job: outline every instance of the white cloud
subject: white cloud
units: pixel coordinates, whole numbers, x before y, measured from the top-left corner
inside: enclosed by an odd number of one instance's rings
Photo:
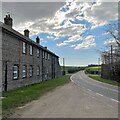
[[[58,43],[60,44],[55,44],[60,47],[60,46],[64,46],[68,44],[66,43]]]
[[[117,45],[116,41],[113,39],[111,39],[104,42],[104,44],[108,46],[111,45]]]
[[[91,28],[93,28],[107,24],[108,21],[111,20],[117,20],[118,16],[118,3],[112,2],[101,2],[103,3],[96,4],[92,6],[88,9],[85,11],[85,19],[93,24],[93,27]]]
[[[66,40],[63,42],[55,45],[59,46],[63,46],[68,45],[68,43],[74,42],[78,41],[82,39],[80,36],[81,35],[74,35],[76,36],[69,37],[68,40]]]
[[[52,36],[47,36],[47,39],[54,40],[54,37]]]
[[[81,35],[75,35],[71,37],[67,40],[63,42],[67,43],[75,42],[82,39],[80,36]]]
[[[88,49],[92,47],[95,47],[96,45],[95,41],[95,37],[91,35],[87,37],[86,37],[83,42],[79,44],[71,45],[71,47],[73,47],[75,49]]]
[[[84,20],[92,24],[92,29],[97,28],[95,27],[101,26],[107,23],[108,20],[113,20],[117,19],[118,9],[118,3],[112,3],[106,2],[108,3],[100,2],[102,0],[100,0],[95,4],[93,6],[91,2],[87,3],[83,2],[81,2],[77,0],[67,0],[65,4],[60,8],[61,4],[60,4],[56,7],[53,6],[55,5],[49,4],[51,5],[47,4],[47,13],[45,11],[46,10],[42,5],[45,6],[45,4],[42,4],[41,6],[42,8],[40,10],[44,10],[44,12],[42,12],[40,11],[41,16],[37,16],[34,14],[29,14],[33,17],[24,16],[24,20],[16,25],[15,29],[20,32],[23,33],[24,29],[29,29],[30,31],[30,36],[36,35],[43,32],[46,33],[50,34],[51,35],[46,37],[49,39],[58,40],[62,37],[63,37],[67,36],[68,38],[61,43],[55,44],[58,46],[63,46],[68,45],[73,42],[75,44],[70,46],[74,48],[75,49],[88,48],[96,46],[95,39],[93,36],[89,36],[84,39],[79,36],[87,30],[86,25],[81,23],[77,24],[71,22],[71,21],[75,21],[77,19],[81,21]],[[19,7],[19,11],[21,10],[23,14],[21,14],[21,18],[22,18],[24,13],[22,7],[23,6]],[[34,13],[34,11],[30,9],[32,7],[28,7],[29,9],[29,13]],[[76,41],[80,41],[79,40],[83,42],[78,44],[77,45]],[[52,7],[54,7],[52,11],[51,11],[48,9]],[[39,10],[38,5],[36,9]],[[46,13],[47,15],[43,15]],[[24,8],[26,8],[25,5]],[[64,11],[63,9],[64,7]],[[54,13],[53,11],[54,9]]]

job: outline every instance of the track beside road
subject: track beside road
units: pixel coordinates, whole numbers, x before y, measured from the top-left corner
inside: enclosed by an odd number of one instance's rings
[[[83,71],[73,74],[71,78],[73,82],[68,83],[63,86],[58,87],[54,90],[48,93],[36,100],[16,109],[14,114],[10,117],[13,118],[118,118],[118,108],[117,95],[116,97],[117,92],[117,88],[113,86],[110,86],[106,84],[100,83],[88,78],[84,73]]]

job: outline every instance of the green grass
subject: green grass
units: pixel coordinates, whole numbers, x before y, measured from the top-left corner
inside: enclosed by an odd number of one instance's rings
[[[5,117],[9,116],[14,109],[15,108],[21,106],[25,105],[24,104],[36,99],[38,99],[40,96],[49,91],[52,90],[58,86],[62,85],[69,82],[70,80],[70,76],[68,75],[67,75],[54,79],[46,81],[44,81],[38,84],[31,85],[24,87],[14,90],[6,92],[3,92],[3,97],[5,97],[2,101],[2,107],[3,117]]]
[[[112,80],[106,79],[104,79],[97,75],[89,75],[89,77],[95,80],[109,84],[113,85],[118,86],[118,82]]]
[[[84,69],[84,67],[71,66],[65,66],[65,70],[66,74],[72,74],[68,72],[70,71],[68,70],[74,70],[76,72]],[[61,70],[63,70],[63,66],[61,66]]]
[[[98,66],[94,67],[90,67],[86,68],[86,70],[95,71],[97,71],[101,69],[101,66]]]

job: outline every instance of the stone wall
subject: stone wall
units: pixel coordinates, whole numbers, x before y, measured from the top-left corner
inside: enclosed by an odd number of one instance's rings
[[[5,73],[7,72],[7,90],[15,89],[16,88],[27,85],[40,82],[43,80],[53,79],[51,78],[53,78],[52,73],[53,75],[52,66],[52,60],[53,58],[57,60],[55,60],[55,66],[54,64],[55,70],[55,77],[60,76],[60,70],[57,70],[61,67],[58,64],[58,59],[56,56],[49,53],[50,54],[50,58],[48,59],[42,58],[43,50],[43,49],[32,44],[31,44],[33,47],[33,54],[34,55],[30,56],[29,51],[30,47],[30,43],[25,40],[14,35],[7,31],[3,30],[2,33],[2,59],[3,63],[2,76],[3,74],[2,79],[3,89],[4,91],[5,81]],[[19,66],[19,79],[17,80],[13,80],[13,65],[16,64]],[[27,77],[25,78],[22,77],[22,66],[25,65],[27,66]],[[22,51],[22,44],[24,40],[27,44],[27,54],[23,54]],[[31,64],[33,67],[33,75],[31,78],[29,75],[29,70]],[[38,65],[40,68],[40,74],[41,75],[37,76],[37,69]],[[37,49],[41,50],[40,51],[40,56],[38,59],[37,54]],[[6,69],[6,64],[7,66],[7,71]]]

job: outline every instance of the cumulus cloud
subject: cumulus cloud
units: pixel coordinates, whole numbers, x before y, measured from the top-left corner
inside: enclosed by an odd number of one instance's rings
[[[117,45],[116,41],[113,39],[111,39],[106,41],[103,43],[107,46],[112,45]]]
[[[96,45],[95,41],[95,37],[91,35],[87,37],[83,40],[83,42],[79,44],[71,45],[71,47],[73,47],[75,49],[87,49],[93,47],[97,46]]]
[[[55,44],[60,47],[60,46],[64,46],[68,44],[66,43],[57,43],[59,44]]]
[[[93,24],[93,25],[92,29],[93,28],[104,25],[109,21],[112,20],[117,20],[118,18],[118,3],[114,2],[102,2],[97,4],[96,4],[90,7],[88,8],[90,9],[86,9],[85,14],[85,19]]]
[[[14,26],[18,25],[19,23],[23,23],[29,21],[34,21],[38,19],[48,18],[53,17],[56,11],[62,7],[65,3],[63,2],[53,2],[55,3],[49,2],[23,2],[19,1],[21,2],[15,1],[17,2],[11,2],[7,1],[9,2],[2,2],[2,16],[3,14],[2,18],[4,18],[4,17],[7,13],[8,11],[11,14],[14,19]]]
[[[69,39],[64,41],[65,43],[69,43],[78,41],[82,39],[80,36],[81,35],[75,35],[69,38]]]
[[[7,11],[11,11],[9,12],[13,14],[12,16],[15,17],[15,24],[14,28],[18,31],[22,33],[23,33],[24,29],[28,29],[30,30],[30,34],[31,36],[36,35],[40,33],[46,33],[50,35],[51,36],[47,36],[47,39],[54,40],[59,40],[59,38],[66,37],[66,35],[68,39],[66,39],[61,43],[56,44],[58,47],[68,45],[75,49],[88,48],[90,48],[96,46],[95,40],[95,36],[89,36],[85,38],[86,39],[81,38],[81,34],[85,32],[88,28],[87,29],[85,22],[83,25],[82,21],[86,21],[92,25],[92,29],[99,26],[106,24],[109,20],[113,20],[117,19],[117,17],[118,3],[113,3],[109,2],[105,3],[100,0],[94,4],[92,4],[92,2],[87,3],[83,2],[81,2],[78,0],[67,0],[66,3],[58,3],[60,2],[52,3],[3,3],[3,14],[7,13]],[[75,23],[76,19],[80,21],[79,24]],[[80,43],[79,44],[76,42],[80,41]],[[73,42],[73,45],[69,44]]]

